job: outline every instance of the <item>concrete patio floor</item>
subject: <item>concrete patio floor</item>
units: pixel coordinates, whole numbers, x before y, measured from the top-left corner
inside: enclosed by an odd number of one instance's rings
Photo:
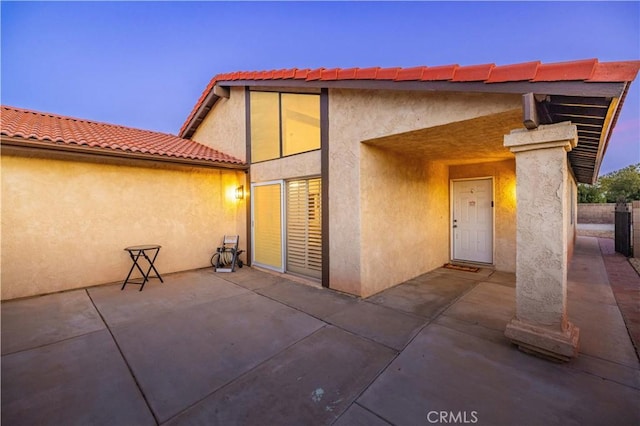
[[[515,312],[514,275],[486,270],[475,273],[438,269],[364,300],[305,285],[247,267],[220,275],[208,269],[165,275],[165,284],[153,279],[140,293],[137,286],[109,285],[2,303],[2,423],[8,425],[391,425],[414,425],[464,423],[487,425],[640,425],[640,365],[612,292],[596,238],[580,237],[569,272],[569,317],[581,330],[580,356],[568,364],[556,364],[519,352],[502,334]]]

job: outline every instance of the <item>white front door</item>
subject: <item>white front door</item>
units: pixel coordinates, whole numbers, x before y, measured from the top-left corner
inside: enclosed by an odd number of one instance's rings
[[[493,184],[491,178],[471,180],[460,180],[452,182],[452,232],[453,260],[467,261],[485,263],[493,263],[493,201],[492,190]]]

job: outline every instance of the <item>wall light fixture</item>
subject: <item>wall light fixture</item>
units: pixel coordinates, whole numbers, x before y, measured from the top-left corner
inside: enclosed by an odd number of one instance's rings
[[[245,194],[243,185],[240,186],[235,189],[235,197],[237,200],[241,200],[244,199]]]

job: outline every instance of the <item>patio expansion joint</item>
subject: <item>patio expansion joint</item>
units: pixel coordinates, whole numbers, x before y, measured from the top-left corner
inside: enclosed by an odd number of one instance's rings
[[[591,353],[585,352],[580,352],[578,353],[597,360],[602,361],[609,363],[614,364],[618,366],[634,370],[640,372],[640,362],[636,363],[636,366],[631,366],[627,364],[622,363],[615,360],[608,359]]]
[[[144,401],[149,411],[153,417],[156,424],[157,425],[161,424],[160,423],[156,414],[152,408],[147,397],[138,380],[135,374],[123,352],[111,329],[100,311],[94,301],[88,289],[84,289],[94,308],[100,317],[111,337],[125,365]]]
[[[325,325],[319,329],[321,329],[327,326],[331,326],[341,330],[342,331],[368,341],[384,347],[393,351],[399,354],[399,350],[380,342],[374,340],[366,336],[363,336],[352,331],[344,328],[339,325],[332,322],[327,319],[324,319],[318,316],[305,311],[300,308],[296,307],[277,299],[264,294],[258,293],[254,291],[258,295],[266,298],[270,300],[288,307],[311,317],[320,321]]]
[[[640,390],[640,382],[636,385],[631,385],[612,378],[597,374],[586,369],[580,368],[573,363],[570,363],[566,365],[573,370],[579,373],[599,378],[600,379],[606,381],[635,390]],[[621,364],[614,361],[608,360],[595,356],[587,354],[580,354],[579,356],[589,357],[601,362],[603,361],[609,363],[615,364],[616,366],[631,370],[640,373],[639,369],[631,367],[627,365]]]
[[[482,283],[487,283],[500,285],[499,283],[495,283],[484,280],[479,280],[474,283],[474,285],[455,299],[441,309],[429,322],[432,323],[442,316],[444,316],[455,320],[461,322],[487,330],[494,332],[504,332],[504,330],[488,327],[478,322],[473,322],[453,316],[447,315],[447,311],[451,308],[466,295],[471,292]],[[492,342],[492,340],[481,335],[476,334],[463,330],[458,329],[442,323],[437,323],[437,325],[452,330],[487,341]]]
[[[311,333],[299,339],[258,363],[254,366],[241,374],[229,380],[212,391],[200,398],[165,420],[164,422],[157,424],[165,424],[170,422],[184,413],[188,411],[216,393],[221,391],[235,382],[247,376],[276,357],[308,338],[316,334],[327,327],[328,323],[315,330]]]
[[[255,290],[250,290],[259,296],[264,297],[270,300],[288,307],[309,316],[322,322],[327,325],[337,328],[345,332],[353,335],[391,350],[397,353],[401,352],[409,343],[400,349],[395,348],[373,339],[369,337],[358,334],[328,320],[312,314],[298,307],[289,304],[265,294],[259,293]],[[420,320],[426,320],[426,321],[409,341],[412,341],[426,325],[432,321],[429,319],[399,310],[386,306],[382,306],[385,308]],[[381,306],[363,299],[359,299],[357,303],[367,303],[376,306]],[[342,311],[337,311],[331,315],[334,315]]]
[[[433,321],[442,315],[446,315],[446,311],[448,310],[465,296],[469,293],[473,291],[478,285],[482,283],[487,282],[486,280],[473,280],[474,282],[472,286],[468,290],[464,291],[457,297],[453,299],[447,304],[442,307],[430,320]]]
[[[2,353],[2,357],[8,356],[30,351],[32,350],[44,348],[62,343],[86,336],[104,331],[104,329],[98,329],[78,334],[68,337],[45,343],[38,345],[28,347],[23,349],[17,350],[12,352]]]
[[[432,318],[426,318],[415,315],[410,315],[425,320],[425,323],[421,326],[401,349],[390,348],[396,353],[389,361],[370,382],[354,399],[354,402],[341,413],[334,423],[338,421],[352,405],[356,404],[392,426],[393,423],[358,402],[361,397],[378,379],[383,374],[384,374],[391,365],[402,353],[422,332],[426,328],[432,324],[442,313],[446,309],[457,301],[463,295],[461,295]],[[368,340],[388,348],[388,346],[352,332],[341,328],[332,324],[334,326],[344,331],[364,339]],[[406,314],[406,312],[400,310],[384,306],[388,308],[400,313]],[[465,294],[476,286],[464,293]],[[375,303],[364,301],[371,304]]]
[[[357,402],[357,397],[352,404],[348,406],[340,416],[333,422],[332,421],[332,425],[340,421],[340,418],[354,405],[356,405],[362,409],[368,412],[372,415],[391,426],[394,424],[389,420],[383,417],[379,414],[373,411],[367,407]],[[385,371],[386,369],[388,367],[385,367]],[[359,399],[360,395],[358,395]]]
[[[357,402],[359,399],[371,386],[390,366],[413,341],[421,334],[424,329],[428,327],[448,309],[465,295],[474,289],[480,281],[478,281],[470,288],[441,309],[432,318],[427,318],[410,314],[410,316],[416,317],[425,320],[425,322],[414,334],[403,347],[403,348],[399,350],[392,348],[395,354],[389,361],[360,393],[354,398],[354,402],[348,407],[343,412],[336,420],[336,423],[340,418],[348,409],[351,405],[356,404],[387,423],[392,424],[393,423],[366,407]],[[367,340],[372,340],[368,338],[351,332],[340,327],[336,326],[342,330]],[[377,306],[382,306],[400,313],[407,314],[406,312],[390,307],[382,305]],[[363,299],[363,302],[372,304],[376,304]],[[386,345],[373,341],[376,343],[386,347]]]
[[[444,313],[442,315],[446,316],[460,322],[463,322],[470,325],[480,327],[483,329],[488,330],[494,332],[499,332],[503,333],[504,329],[491,328],[478,322],[474,322],[452,316],[449,316]],[[470,332],[461,330],[450,326],[446,324],[438,323],[437,325],[469,335],[483,339],[483,340],[492,341],[492,340]],[[507,341],[506,336],[504,341]]]
[[[397,350],[392,348],[395,354],[384,367],[382,367],[376,376],[372,378],[368,385],[364,386],[361,392],[354,397],[352,404],[345,408],[345,410],[337,417],[336,422],[343,416],[354,403],[382,419],[386,422],[391,424],[393,424],[368,408],[358,403],[358,401],[362,396],[378,379],[383,374],[384,374],[394,361],[400,356],[402,352],[431,322],[430,321],[422,325],[420,328],[401,350]],[[343,330],[361,338],[372,341],[372,340],[348,331],[349,330]],[[380,344],[386,348],[388,346]],[[373,341],[374,343],[381,344],[377,342]]]

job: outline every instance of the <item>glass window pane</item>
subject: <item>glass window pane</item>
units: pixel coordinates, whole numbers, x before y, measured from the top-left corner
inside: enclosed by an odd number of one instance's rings
[[[311,94],[282,94],[281,102],[282,118],[282,133],[283,155],[287,155],[314,150],[320,148],[320,96]]]
[[[274,92],[250,92],[250,98],[251,140],[251,162],[257,162],[272,159],[280,157],[280,142],[279,113],[279,94]]]
[[[281,204],[281,184],[270,184],[266,185],[255,186],[253,190],[254,226],[254,261],[262,266],[271,267],[281,271],[282,267],[282,241]]]
[[[287,185],[287,252],[287,270],[308,276],[318,278],[322,278],[322,235],[321,212],[321,178],[312,178],[314,179],[290,181]]]

